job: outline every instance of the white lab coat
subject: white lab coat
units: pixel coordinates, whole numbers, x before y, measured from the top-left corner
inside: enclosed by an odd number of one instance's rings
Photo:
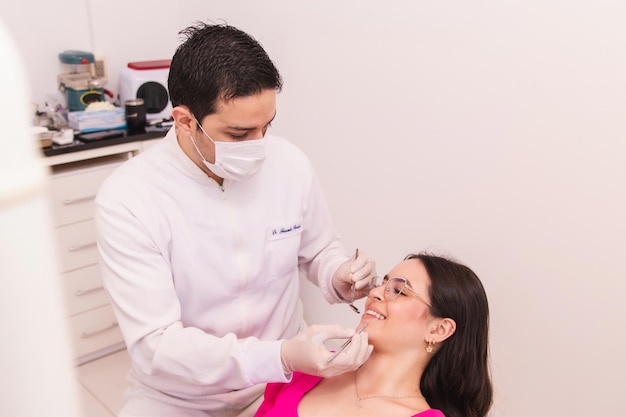
[[[287,381],[280,362],[280,340],[295,336],[303,325],[302,306],[299,297],[299,268],[317,285],[330,303],[340,301],[331,283],[331,275],[348,257],[331,222],[327,206],[309,161],[303,153],[283,138],[268,135],[268,156],[260,172],[250,179],[237,182],[225,180],[222,187],[200,170],[181,150],[173,127],[161,142],[121,166],[103,184],[96,198],[96,222],[104,285],[108,291],[132,361],[131,378],[135,387],[130,394],[156,397],[157,401],[203,410],[241,409],[259,397],[266,382]]]

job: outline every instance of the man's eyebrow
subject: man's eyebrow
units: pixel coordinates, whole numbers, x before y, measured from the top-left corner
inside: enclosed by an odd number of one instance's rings
[[[242,131],[249,131],[254,130],[254,128],[250,128],[234,126],[229,126],[225,127],[229,130]]]
[[[231,130],[242,131],[250,131],[256,129],[256,127],[251,127],[233,126],[227,126],[226,128]],[[275,118],[276,117],[276,113],[275,113],[271,120],[267,123],[267,125],[271,124]]]

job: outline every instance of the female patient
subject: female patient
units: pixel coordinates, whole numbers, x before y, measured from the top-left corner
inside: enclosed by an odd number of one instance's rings
[[[295,373],[289,384],[268,384],[264,400],[255,417],[320,416],[345,416],[484,417],[491,406],[493,392],[488,367],[488,331],[489,317],[487,297],[479,279],[468,267],[443,257],[423,253],[409,255],[382,279],[375,283],[369,294],[360,326],[367,323],[366,333],[374,349],[369,359],[356,371],[324,379],[319,377]]]

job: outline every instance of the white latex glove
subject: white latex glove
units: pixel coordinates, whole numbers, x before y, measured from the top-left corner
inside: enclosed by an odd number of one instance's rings
[[[329,377],[359,368],[371,354],[374,346],[368,345],[368,337],[366,331],[355,335],[355,330],[338,325],[312,325],[291,339],[283,341],[281,345],[281,358],[285,372],[290,373],[294,371],[325,377]],[[330,362],[327,361],[333,353],[323,344],[326,340],[353,337],[350,345],[334,359]]]
[[[368,295],[371,286],[370,285],[373,279],[376,275],[375,261],[364,252],[359,250],[357,259],[355,259],[355,254],[340,266],[334,274],[332,278],[333,285],[335,289],[345,301],[352,302],[351,288],[354,281],[355,284],[355,294],[354,299],[356,300]]]

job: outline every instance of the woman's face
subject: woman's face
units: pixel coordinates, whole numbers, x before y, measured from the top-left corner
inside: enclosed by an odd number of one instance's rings
[[[385,282],[379,287],[372,289],[365,304],[365,311],[362,317],[362,322],[368,322],[367,330],[369,342],[375,346],[376,352],[393,351],[408,349],[412,351],[424,345],[429,326],[434,319],[430,313],[428,291],[430,284],[430,279],[422,262],[418,259],[409,259],[398,264],[387,274]],[[406,278],[409,289],[405,289],[394,299],[389,299],[394,297],[392,287],[387,287],[388,294],[385,294],[387,283],[395,277]]]

